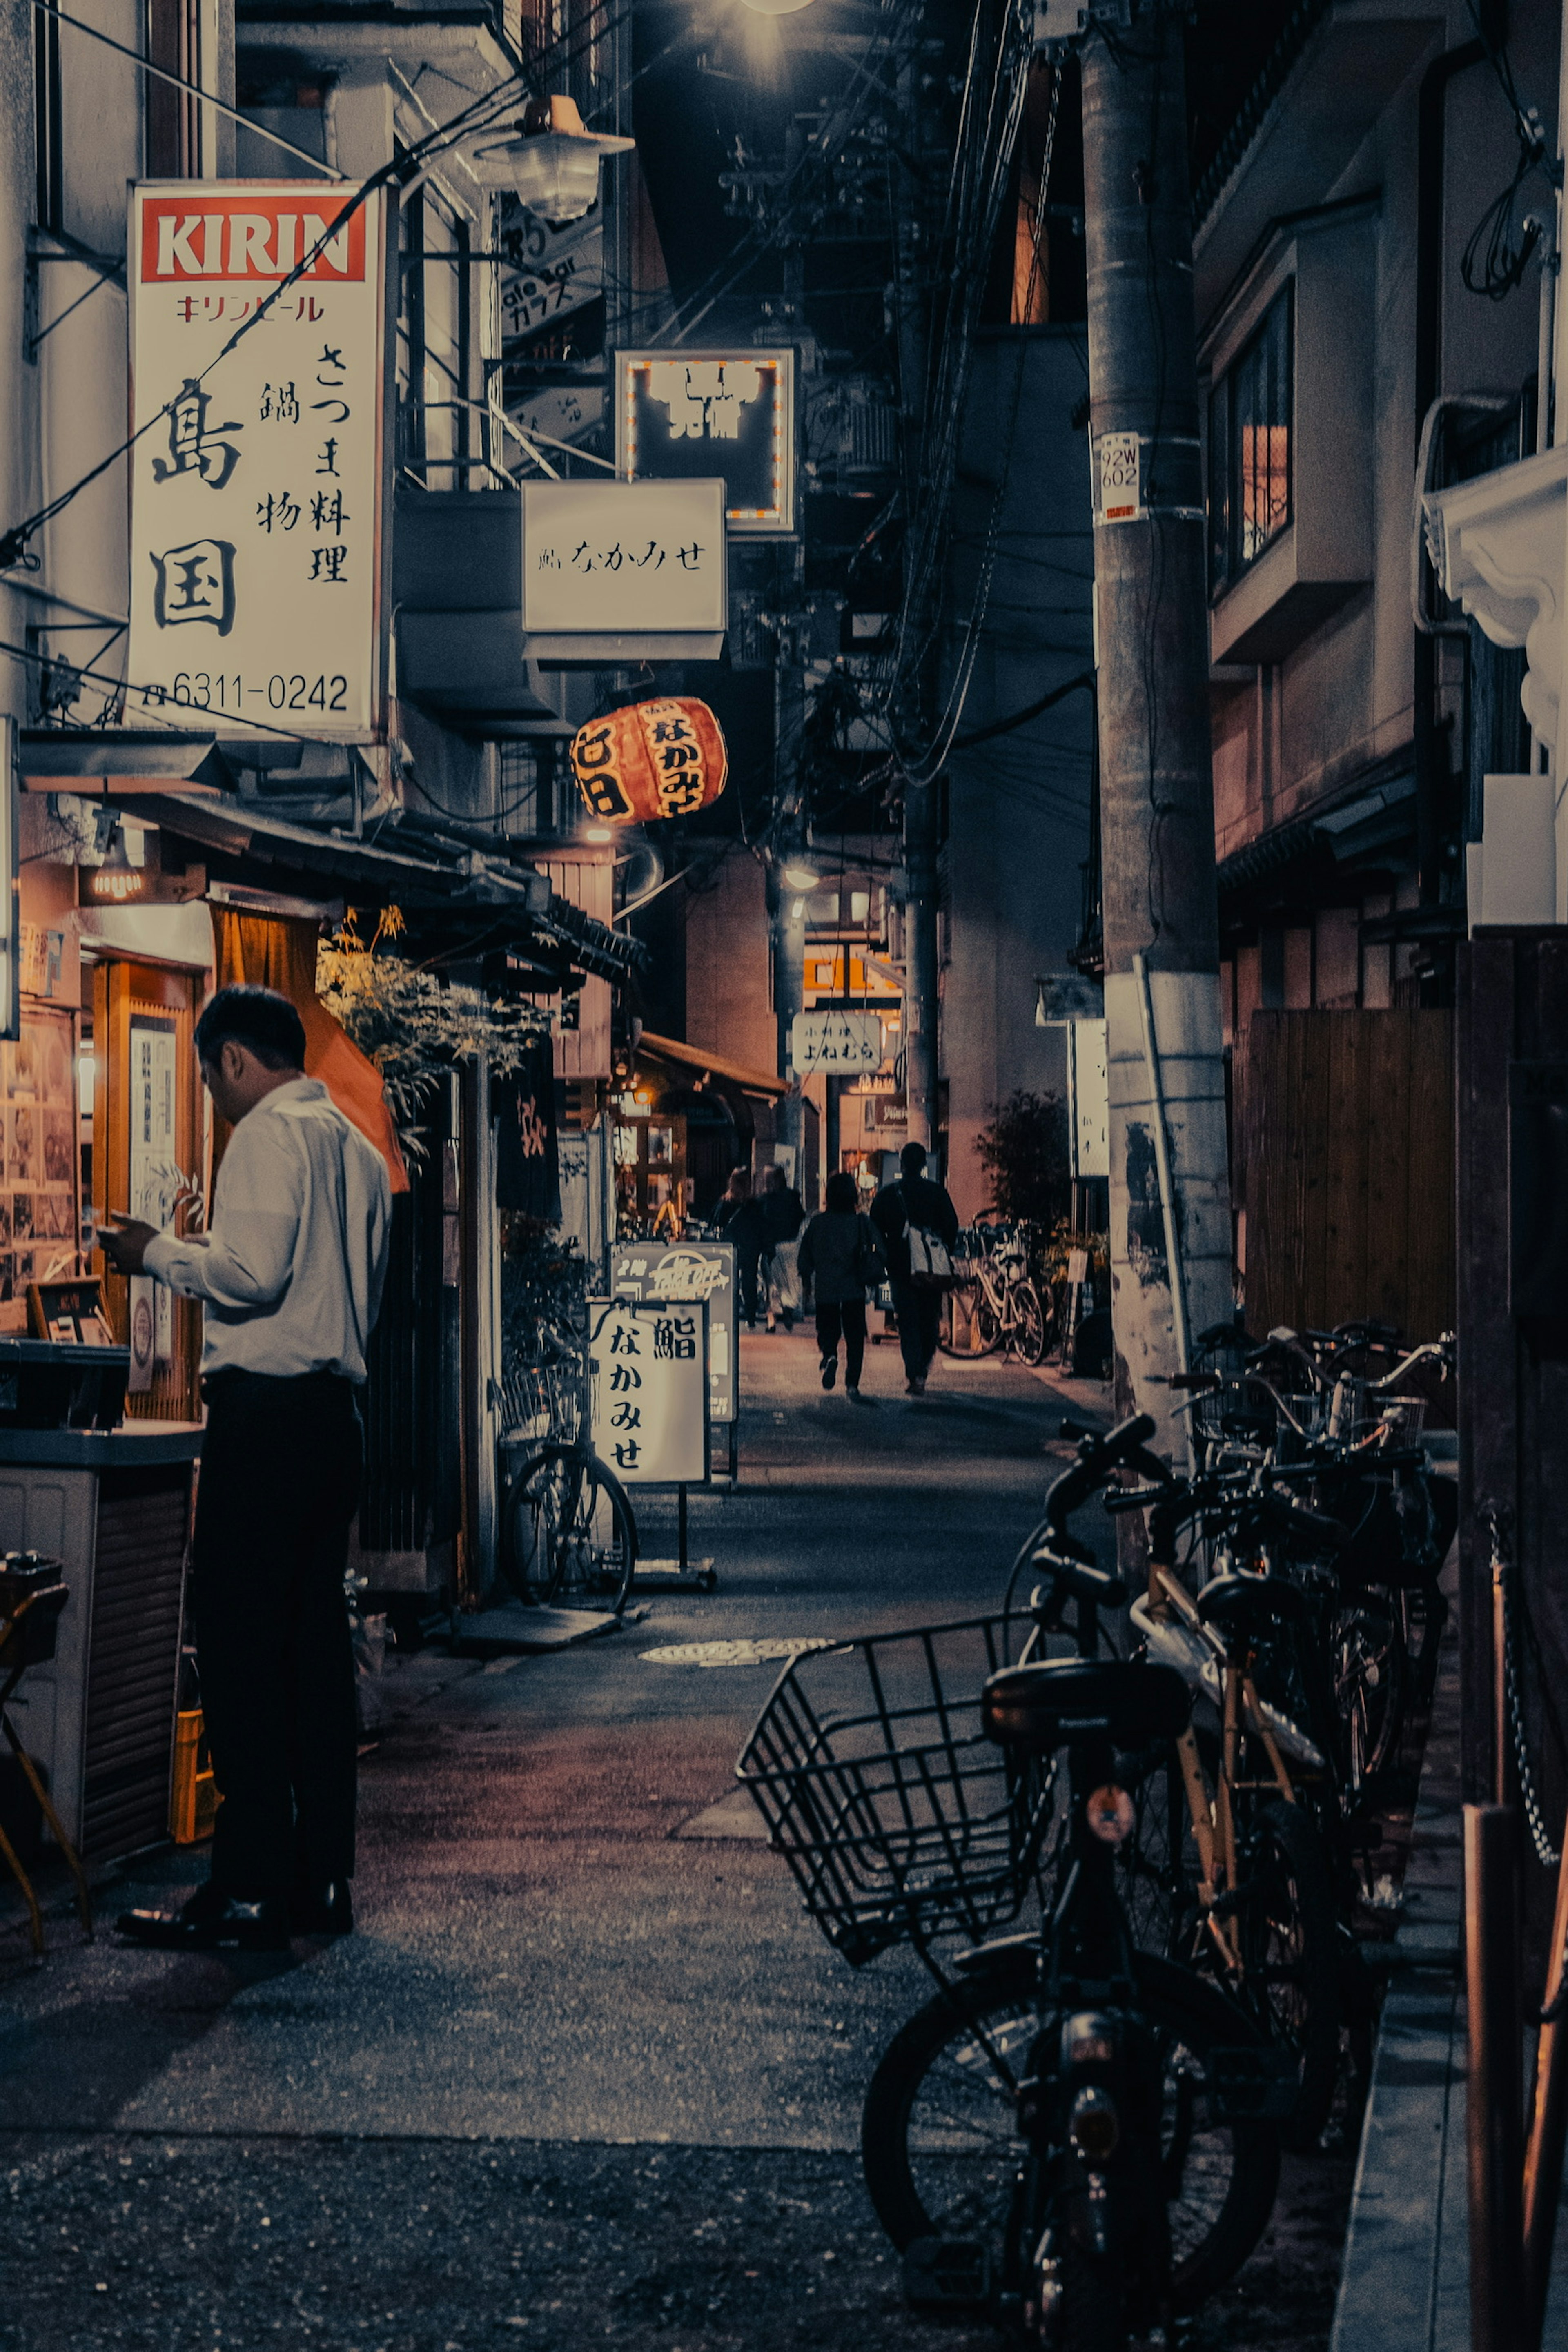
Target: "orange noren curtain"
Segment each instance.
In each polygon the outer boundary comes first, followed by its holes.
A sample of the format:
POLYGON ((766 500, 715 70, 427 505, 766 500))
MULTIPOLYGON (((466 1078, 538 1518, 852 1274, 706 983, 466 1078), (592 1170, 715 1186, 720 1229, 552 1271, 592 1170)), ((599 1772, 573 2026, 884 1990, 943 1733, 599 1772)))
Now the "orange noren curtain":
MULTIPOLYGON (((336 1107, 384 1157, 394 1194, 409 1191, 409 1180, 379 1072, 318 999, 314 989, 318 929, 310 919, 254 916, 214 905, 216 986, 242 983, 265 985, 288 997, 300 1013, 306 1034, 305 1074, 323 1083, 336 1107)), ((226 1136, 215 1131, 215 1171, 226 1136)))

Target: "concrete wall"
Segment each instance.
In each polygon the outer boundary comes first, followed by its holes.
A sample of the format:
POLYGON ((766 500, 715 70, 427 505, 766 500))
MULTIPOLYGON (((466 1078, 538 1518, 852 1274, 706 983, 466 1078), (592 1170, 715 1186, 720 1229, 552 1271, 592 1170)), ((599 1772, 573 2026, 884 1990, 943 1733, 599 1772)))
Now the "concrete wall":
POLYGON ((776 1027, 771 1000, 764 871, 759 860, 739 847, 719 864, 708 887, 681 894, 685 908, 686 1041, 762 1073, 773 1073, 777 1067, 776 1027))
MULTIPOLYGON (((949 759, 949 835, 943 853, 946 953, 942 981, 941 1070, 948 1090, 948 1184, 965 1219, 989 1204, 988 1182, 976 1153, 976 1137, 997 1104, 1016 1089, 1059 1090, 1065 1075, 1061 1032, 1035 1027, 1036 976, 1061 969, 1080 929, 1081 866, 1089 853, 1092 702, 1079 691, 1036 720, 949 759)), ((960 721, 959 737, 1008 717, 1090 666, 1092 559, 1086 434, 1071 419, 1088 384, 1081 328, 1016 330, 984 337, 975 354, 955 506, 952 612, 960 623, 973 611, 984 548, 994 523, 996 550, 980 650, 960 721)))

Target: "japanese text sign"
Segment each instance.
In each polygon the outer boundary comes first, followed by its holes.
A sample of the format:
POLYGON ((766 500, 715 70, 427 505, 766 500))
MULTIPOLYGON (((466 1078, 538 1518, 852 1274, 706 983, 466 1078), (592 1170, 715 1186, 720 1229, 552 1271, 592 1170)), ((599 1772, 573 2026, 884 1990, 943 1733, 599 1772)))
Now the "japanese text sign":
POLYGON ((735 1246, 730 1243, 685 1241, 668 1245, 646 1241, 615 1244, 611 1253, 611 1286, 619 1297, 659 1303, 703 1301, 708 1305, 710 1414, 714 1423, 727 1424, 738 1418, 738 1299, 735 1246))
POLYGON ((589 1301, 588 1354, 591 1378, 591 1426, 594 1449, 623 1483, 644 1485, 704 1484, 709 1479, 708 1308, 704 1302, 670 1303, 622 1299, 589 1301))
POLYGON ((380 727, 380 604, 384 202, 378 193, 339 224, 351 198, 320 184, 145 184, 133 191, 131 236, 132 408, 130 676, 126 719, 194 711, 219 731, 365 740, 380 727), (312 254, 305 273, 264 308, 293 269, 312 254))
POLYGON ((676 483, 527 481, 523 487, 523 627, 525 634, 710 633, 725 629, 727 588, 724 484, 710 479, 676 483))
POLYGON ((796 1014, 791 1023, 790 1058, 794 1074, 804 1076, 815 1071, 859 1075, 878 1070, 885 1055, 881 1018, 876 1012, 816 1012, 796 1014))
POLYGON ((695 352, 678 347, 666 351, 618 352, 616 356, 617 469, 626 479, 670 481, 718 473, 724 477, 726 519, 736 533, 793 533, 795 485, 795 353, 791 349, 695 352))

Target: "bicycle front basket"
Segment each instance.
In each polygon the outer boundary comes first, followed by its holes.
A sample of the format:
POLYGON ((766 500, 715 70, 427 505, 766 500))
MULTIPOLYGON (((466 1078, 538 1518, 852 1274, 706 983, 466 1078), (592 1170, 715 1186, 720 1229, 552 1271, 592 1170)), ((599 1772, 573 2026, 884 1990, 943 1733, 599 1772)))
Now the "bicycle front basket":
POLYGON ((781 1675, 736 1766, 766 1821, 771 1844, 785 1857, 809 1911, 835 1948, 858 1967, 892 1944, 961 1931, 976 1942, 994 1926, 1016 1916, 1025 1899, 1055 1796, 1048 1766, 1015 1760, 984 1736, 978 1702, 988 1675, 1011 1663, 1031 1630, 1028 1616, 992 1616, 864 1638, 794 1659, 781 1675))

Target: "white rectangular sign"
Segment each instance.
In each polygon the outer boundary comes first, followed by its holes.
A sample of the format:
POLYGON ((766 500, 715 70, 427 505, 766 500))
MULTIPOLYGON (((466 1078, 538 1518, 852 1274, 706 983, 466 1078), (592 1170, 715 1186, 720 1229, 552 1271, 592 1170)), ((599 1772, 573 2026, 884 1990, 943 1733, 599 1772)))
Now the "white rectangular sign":
POLYGON ((1072 1106, 1073 1176, 1078 1179, 1110 1177, 1107 1025, 1103 1019, 1079 1019, 1072 1023, 1072 1106))
POLYGON ((523 633, 628 634, 712 633, 728 624, 724 484, 716 478, 682 482, 527 481, 522 488, 523 633))
POLYGON ((373 740, 381 727, 380 609, 385 198, 378 192, 337 225, 352 196, 320 184, 177 183, 142 184, 132 191, 130 253, 132 414, 130 674, 126 717, 193 709, 222 733, 280 730, 311 738, 373 740), (305 274, 278 294, 295 266, 319 247, 305 274))
POLYGON ((796 1014, 791 1024, 790 1054, 794 1074, 803 1076, 818 1070, 833 1074, 864 1075, 877 1070, 883 1060, 883 1031, 879 1014, 868 1012, 819 1011, 796 1014))
POLYGON ((673 1304, 622 1298, 589 1301, 588 1354, 591 1378, 591 1426, 594 1449, 623 1483, 644 1485, 704 1484, 708 1481, 710 1436, 707 1360, 708 1307, 705 1302, 673 1304))
POLYGON ((710 1420, 726 1425, 738 1418, 738 1293, 736 1248, 729 1243, 684 1241, 668 1244, 641 1241, 616 1244, 611 1250, 611 1286, 618 1297, 665 1302, 707 1302, 710 1420))

